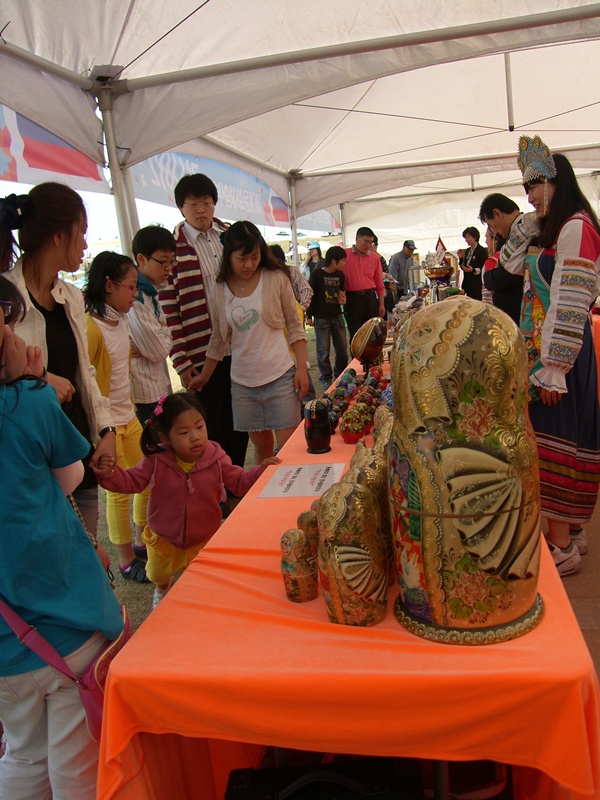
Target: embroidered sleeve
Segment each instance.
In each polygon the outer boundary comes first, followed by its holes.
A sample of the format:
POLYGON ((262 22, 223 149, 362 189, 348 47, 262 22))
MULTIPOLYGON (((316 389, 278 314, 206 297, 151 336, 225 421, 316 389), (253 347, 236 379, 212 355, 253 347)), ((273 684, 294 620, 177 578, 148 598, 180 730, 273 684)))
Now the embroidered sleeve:
POLYGON ((534 211, 520 216, 512 226, 507 241, 501 250, 499 262, 507 272, 520 275, 524 275, 524 261, 530 241, 538 232, 537 217, 534 211))
POLYGON ((589 236, 592 226, 580 219, 572 219, 563 226, 557 242, 555 267, 550 290, 550 304, 543 324, 541 336, 541 360, 543 367, 530 379, 536 385, 563 393, 567 392, 565 375, 572 367, 581 349, 585 324, 588 318, 589 307, 594 296, 596 283, 595 262, 600 255, 600 236, 589 236))

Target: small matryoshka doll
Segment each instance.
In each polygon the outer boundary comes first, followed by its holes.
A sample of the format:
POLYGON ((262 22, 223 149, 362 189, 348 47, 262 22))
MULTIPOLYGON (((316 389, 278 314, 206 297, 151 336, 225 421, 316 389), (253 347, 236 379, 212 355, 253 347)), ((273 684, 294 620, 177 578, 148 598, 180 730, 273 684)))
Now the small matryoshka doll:
POLYGON ((395 612, 401 623, 414 633, 437 641, 464 644, 486 644, 513 638, 531 630, 543 617, 543 604, 536 590, 540 555, 540 508, 536 441, 527 415, 527 362, 523 337, 511 319, 495 307, 461 296, 427 306, 404 321, 396 343, 392 376, 395 421, 389 451, 390 509, 400 590, 395 612))
POLYGON ((314 537, 299 528, 291 528, 281 536, 281 567, 286 593, 290 601, 298 603, 311 601, 317 597, 318 589, 318 574, 314 537))
POLYGON ((318 509, 319 543, 319 569, 323 594, 327 606, 330 622, 359 626, 373 626, 384 619, 387 608, 387 583, 388 569, 385 542, 380 530, 380 519, 378 502, 372 491, 366 486, 341 482, 332 485, 321 497, 318 509))

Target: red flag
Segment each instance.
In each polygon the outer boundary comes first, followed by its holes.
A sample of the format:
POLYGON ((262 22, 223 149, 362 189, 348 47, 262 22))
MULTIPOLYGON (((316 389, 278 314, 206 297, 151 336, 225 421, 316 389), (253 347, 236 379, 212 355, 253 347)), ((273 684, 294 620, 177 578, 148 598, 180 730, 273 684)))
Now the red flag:
POLYGON ((446 252, 446 248, 441 239, 441 237, 438 237, 436 248, 436 260, 440 263, 444 259, 446 252))

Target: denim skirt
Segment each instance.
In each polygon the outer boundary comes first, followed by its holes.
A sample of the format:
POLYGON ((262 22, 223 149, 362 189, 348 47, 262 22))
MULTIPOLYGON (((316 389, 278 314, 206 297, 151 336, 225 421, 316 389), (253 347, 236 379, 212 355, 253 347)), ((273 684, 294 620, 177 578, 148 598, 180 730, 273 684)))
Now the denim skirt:
POLYGON ((232 381, 232 404, 234 428, 239 431, 281 430, 297 426, 301 420, 301 407, 300 398, 294 388, 295 367, 293 366, 279 378, 264 385, 252 387, 243 386, 232 381))

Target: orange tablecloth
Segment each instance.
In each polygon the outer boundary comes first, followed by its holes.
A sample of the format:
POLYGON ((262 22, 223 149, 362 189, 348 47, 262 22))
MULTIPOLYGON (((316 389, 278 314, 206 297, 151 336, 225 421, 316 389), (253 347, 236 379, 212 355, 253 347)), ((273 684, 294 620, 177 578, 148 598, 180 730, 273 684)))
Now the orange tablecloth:
MULTIPOLYGON (((287 601, 280 572, 279 537, 311 503, 306 498, 262 499, 257 496, 275 470, 270 467, 114 662, 108 680, 97 798, 131 800, 222 799, 230 768, 257 765, 263 744, 319 751, 456 760, 491 759, 518 766, 514 773, 516 797, 540 800, 600 797, 599 690, 593 664, 560 581, 545 548, 539 585, 547 613, 539 628, 512 642, 476 648, 436 644, 413 636, 398 624, 391 609, 397 588, 390 593, 388 617, 370 630, 329 624, 322 597, 300 606, 287 601)), ((285 464, 348 462, 355 448, 333 436, 331 454, 308 455, 301 426, 281 453, 285 464)))

